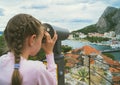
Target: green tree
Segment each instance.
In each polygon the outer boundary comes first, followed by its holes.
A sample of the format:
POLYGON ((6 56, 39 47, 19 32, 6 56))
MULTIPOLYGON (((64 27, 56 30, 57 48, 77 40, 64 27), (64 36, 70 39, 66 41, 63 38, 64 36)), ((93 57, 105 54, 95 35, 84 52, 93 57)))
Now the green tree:
POLYGON ((86 38, 83 38, 91 42, 95 42, 98 43, 96 42, 108 41, 109 39, 109 38, 97 37, 92 36, 92 37, 87 36, 86 38))
POLYGON ((3 35, 1 35, 0 38, 0 57, 2 55, 6 47, 5 46, 5 41, 3 35))
POLYGON ((65 53, 73 49, 71 48, 73 47, 71 47, 67 45, 62 45, 61 48, 63 53, 65 53))

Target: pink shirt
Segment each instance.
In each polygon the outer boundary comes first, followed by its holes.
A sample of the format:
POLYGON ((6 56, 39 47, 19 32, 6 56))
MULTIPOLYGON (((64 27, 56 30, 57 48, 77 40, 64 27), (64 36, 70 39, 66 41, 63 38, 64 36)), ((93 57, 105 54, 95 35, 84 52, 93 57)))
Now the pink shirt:
MULTIPOLYGON (((47 66, 42 63, 41 61, 37 61, 27 60, 22 57, 21 56, 20 66, 19 70, 23 78, 23 84, 21 85, 57 85, 56 70, 56 65, 54 61, 54 57, 53 54, 49 54, 51 55, 46 55, 47 61, 47 66)), ((12 73, 13 75, 14 65, 14 55, 10 52, 9 52, 6 54, 1 56, 0 59, 0 85, 10 85, 11 81, 12 73)))

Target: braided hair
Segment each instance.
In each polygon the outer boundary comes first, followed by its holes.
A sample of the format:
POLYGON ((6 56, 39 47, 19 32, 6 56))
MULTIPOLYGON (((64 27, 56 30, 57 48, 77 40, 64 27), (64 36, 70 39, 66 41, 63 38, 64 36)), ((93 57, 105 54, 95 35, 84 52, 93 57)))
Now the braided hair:
POLYGON ((26 14, 18 14, 11 18, 7 24, 7 25, 4 31, 4 35, 7 45, 9 49, 9 50, 13 52, 15 57, 14 62, 15 63, 14 66, 14 70, 11 81, 11 85, 21 85, 22 83, 22 77, 19 71, 20 63, 20 55, 22 52, 24 45, 25 39, 29 36, 34 35, 32 34, 36 34, 37 37, 40 33, 41 27, 41 22, 40 22, 35 18, 30 15, 26 14))

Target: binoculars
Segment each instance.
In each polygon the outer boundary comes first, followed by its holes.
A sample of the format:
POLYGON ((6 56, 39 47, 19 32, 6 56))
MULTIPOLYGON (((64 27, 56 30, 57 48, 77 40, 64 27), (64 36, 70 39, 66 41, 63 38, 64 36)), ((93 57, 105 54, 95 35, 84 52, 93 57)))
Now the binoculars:
MULTIPOLYGON (((57 68, 58 71, 57 70, 58 75, 58 85, 64 85, 65 83, 64 79, 65 81, 64 76, 64 55, 61 54, 61 41, 67 39, 69 35, 69 31, 66 29, 61 28, 56 26, 51 25, 47 23, 42 24, 45 26, 45 31, 46 31, 50 34, 51 38, 54 36, 54 31, 56 31, 58 36, 58 38, 56 42, 53 50, 54 54, 54 58, 56 63, 58 67, 58 70, 57 68)), ((45 42, 45 38, 43 38, 43 44, 45 42)))
MULTIPOLYGON (((54 31, 56 31, 58 36, 58 40, 61 40, 59 41, 67 39, 69 35, 69 31, 66 29, 61 28, 53 25, 47 24, 49 23, 45 23, 43 24, 45 28, 45 32, 46 31, 50 34, 51 38, 54 36, 54 31)), ((42 42, 44 43, 45 42, 45 38, 44 37, 42 42)))
MULTIPOLYGON (((58 58, 58 55, 61 55, 61 41, 67 39, 69 35, 70 34, 68 29, 61 28, 53 25, 51 25, 47 23, 43 23, 44 28, 45 26, 45 31, 47 31, 50 35, 52 39, 54 35, 55 30, 58 36, 57 40, 54 46, 53 53, 54 51, 55 58, 58 58)), ((41 60, 44 60, 45 59, 44 55, 45 57, 45 54, 43 50, 42 48, 38 54, 39 55, 43 56, 39 59, 41 60)), ((45 43, 46 39, 46 37, 43 37, 42 42, 43 43, 45 43)))

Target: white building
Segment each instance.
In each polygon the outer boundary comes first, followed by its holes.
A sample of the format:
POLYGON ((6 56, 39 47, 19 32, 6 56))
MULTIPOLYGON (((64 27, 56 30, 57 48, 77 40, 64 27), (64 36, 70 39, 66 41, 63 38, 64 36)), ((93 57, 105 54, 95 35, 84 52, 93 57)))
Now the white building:
POLYGON ((86 38, 88 36, 83 33, 79 33, 79 38, 86 38))
POLYGON ((73 34, 70 34, 68 38, 69 39, 73 39, 73 34))
POLYGON ((116 35, 116 39, 120 40, 120 35, 116 35))
POLYGON ((111 32, 106 32, 104 33, 104 37, 110 38, 115 37, 115 32, 113 31, 109 31, 111 32))

